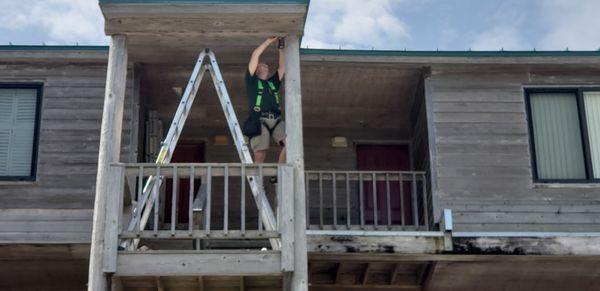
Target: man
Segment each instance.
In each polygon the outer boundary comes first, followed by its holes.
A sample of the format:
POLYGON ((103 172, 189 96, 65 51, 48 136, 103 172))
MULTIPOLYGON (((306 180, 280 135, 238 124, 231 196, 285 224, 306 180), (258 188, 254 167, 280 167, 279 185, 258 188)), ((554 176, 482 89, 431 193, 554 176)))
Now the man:
POLYGON ((281 116, 279 89, 284 76, 284 53, 281 47, 279 49, 279 65, 277 70, 273 75, 269 77, 269 66, 260 61, 260 57, 265 50, 273 43, 277 41, 279 37, 270 37, 254 50, 248 65, 248 69, 245 78, 249 109, 255 112, 260 112, 260 119, 262 126, 260 135, 255 136, 250 139, 250 146, 254 153, 255 163, 264 163, 266 159, 267 151, 270 145, 271 138, 281 147, 279 157, 279 163, 285 163, 285 126, 281 116))

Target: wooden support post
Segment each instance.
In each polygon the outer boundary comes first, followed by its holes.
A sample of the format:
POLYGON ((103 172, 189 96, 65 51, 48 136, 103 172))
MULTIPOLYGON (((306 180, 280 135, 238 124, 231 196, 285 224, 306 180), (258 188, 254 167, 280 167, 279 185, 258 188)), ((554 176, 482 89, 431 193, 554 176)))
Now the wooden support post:
POLYGON ((123 211, 121 206, 123 202, 124 180, 124 169, 122 165, 114 165, 110 167, 109 179, 111 180, 106 195, 106 210, 104 239, 103 262, 103 267, 102 271, 105 273, 116 273, 117 257, 119 243, 118 238, 119 232, 120 218, 123 211))
POLYGON ((278 183, 280 200, 279 213, 279 230, 281 234, 281 268, 283 272, 292 272, 294 269, 294 193, 294 171, 293 167, 287 166, 280 166, 278 176, 280 183, 278 183))
POLYGON ((304 167, 303 132, 301 90, 300 59, 300 43, 298 35, 290 35, 286 37, 285 60, 285 68, 286 72, 285 79, 285 107, 286 133, 287 135, 286 146, 287 163, 293 166, 294 171, 294 270, 291 276, 285 276, 290 282, 284 285, 290 286, 292 291, 308 291, 308 285, 307 254, 306 237, 306 207, 304 167))
POLYGON ((120 155, 124 103, 127 68, 127 38, 122 35, 113 35, 110 40, 110 47, 107 71, 107 75, 99 151, 94 210, 88 281, 88 291, 105 291, 107 287, 107 278, 102 270, 103 264, 104 236, 105 232, 106 198, 110 183, 110 164, 119 161, 120 155))

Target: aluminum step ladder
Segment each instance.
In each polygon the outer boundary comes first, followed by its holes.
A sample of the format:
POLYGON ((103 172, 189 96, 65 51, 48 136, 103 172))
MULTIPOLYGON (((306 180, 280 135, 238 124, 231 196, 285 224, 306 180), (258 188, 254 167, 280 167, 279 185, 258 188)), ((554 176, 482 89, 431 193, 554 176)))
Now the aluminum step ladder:
MULTIPOLYGON (((199 54, 199 56, 174 117, 172 124, 163 142, 155 163, 160 164, 169 163, 197 93, 204 75, 208 71, 212 78, 216 90, 241 162, 245 164, 252 164, 253 160, 243 135, 215 56, 213 52, 207 48, 199 54), (209 62, 204 62, 208 56, 209 62)), ((147 224, 154 201, 152 193, 153 189, 158 189, 164 181, 164 177, 150 176, 144 186, 142 196, 133 208, 132 213, 132 218, 128 226, 128 231, 134 231, 137 226, 142 231, 147 224), (138 216, 142 217, 138 223, 138 216), (155 183, 159 184, 155 187, 155 183)), ((265 230, 270 231, 275 231, 277 225, 275 217, 262 185, 262 181, 258 182, 258 177, 248 176, 247 179, 254 199, 257 204, 265 230)), ((129 247, 135 249, 139 241, 137 238, 132 241, 120 243, 123 248, 129 247)), ((270 239, 271 247, 276 250, 280 249, 280 239, 270 239)))

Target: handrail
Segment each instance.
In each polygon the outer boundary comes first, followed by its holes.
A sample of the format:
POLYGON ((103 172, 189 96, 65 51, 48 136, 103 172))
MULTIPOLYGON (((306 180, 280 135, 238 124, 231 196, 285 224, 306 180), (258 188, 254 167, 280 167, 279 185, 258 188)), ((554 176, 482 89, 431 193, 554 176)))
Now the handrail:
POLYGON ((307 200, 307 229, 336 230, 430 230, 432 225, 431 208, 431 194, 428 185, 427 173, 423 171, 381 171, 305 170, 305 177, 307 200))

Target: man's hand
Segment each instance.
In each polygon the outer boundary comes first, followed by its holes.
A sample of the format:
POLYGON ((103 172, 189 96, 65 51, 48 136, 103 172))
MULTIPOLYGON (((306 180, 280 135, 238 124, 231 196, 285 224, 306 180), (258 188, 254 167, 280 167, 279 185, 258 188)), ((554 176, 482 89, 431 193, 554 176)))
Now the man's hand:
POLYGON ((259 62, 260 57, 269 45, 278 40, 278 36, 272 36, 268 38, 263 42, 263 43, 254 50, 251 56, 251 58, 248 65, 248 70, 250 74, 250 75, 254 75, 255 71, 259 62))

